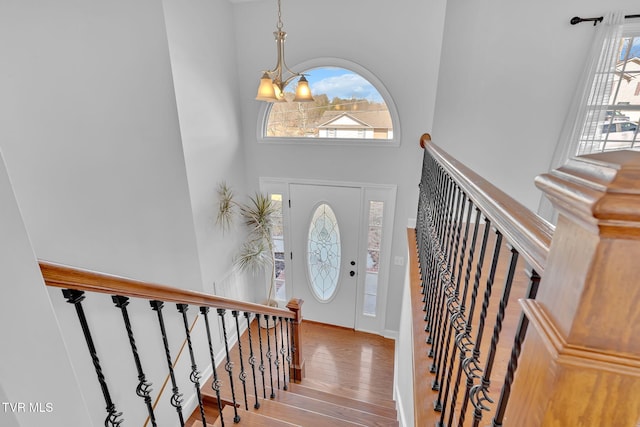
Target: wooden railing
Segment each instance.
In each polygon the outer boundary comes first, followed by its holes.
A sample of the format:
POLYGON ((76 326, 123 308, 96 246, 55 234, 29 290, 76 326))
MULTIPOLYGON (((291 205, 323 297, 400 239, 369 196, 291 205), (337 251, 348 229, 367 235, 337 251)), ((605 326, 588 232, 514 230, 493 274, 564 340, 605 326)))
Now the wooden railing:
POLYGON ((639 336, 640 294, 631 270, 635 271, 634 255, 640 257, 640 152, 605 153, 577 158, 558 170, 538 178, 536 182, 558 209, 559 218, 556 229, 431 143, 428 133, 420 139, 425 151, 415 238, 418 265, 411 270, 417 288, 411 289, 414 312, 414 378, 415 425, 485 425, 490 418, 494 426, 583 425, 636 426, 640 416, 640 344, 630 336, 639 336), (598 390, 580 390, 580 377, 598 390), (615 402, 616 412, 602 405, 607 399, 615 402), (597 387, 597 381, 607 382, 606 387, 597 387), (598 331, 594 339, 588 331, 598 331))
POLYGON ((101 361, 95 343, 101 339, 92 333, 83 304, 84 300, 97 293, 110 295, 124 322, 124 332, 129 340, 133 361, 136 367, 139 383, 132 398, 141 398, 149 413, 146 424, 157 425, 155 411, 158 396, 151 396, 151 384, 147 381, 143 367, 147 361, 141 360, 128 309, 129 298, 148 300, 150 305, 149 309, 156 313, 160 330, 159 339, 163 341, 167 367, 167 380, 171 380, 172 393, 170 403, 175 408, 180 424, 185 425, 181 394, 174 369, 176 358, 170 351, 163 313, 164 303, 174 303, 183 320, 184 332, 184 345, 188 346, 191 368, 189 379, 193 384, 197 398, 203 425, 207 425, 204 405, 200 394, 201 378, 192 344, 193 324, 188 323, 187 310, 192 305, 204 319, 209 352, 208 356, 213 367, 214 380, 211 385, 218 394, 219 414, 222 418, 222 400, 219 395, 220 383, 228 380, 233 394, 234 422, 239 422, 240 418, 235 408, 240 405, 241 399, 236 402, 235 389, 243 385, 245 406, 247 401, 247 386, 245 382, 253 380, 254 389, 261 383, 265 384, 264 375, 270 375, 273 367, 273 372, 282 373, 283 384, 292 381, 300 381, 304 374, 304 364, 300 326, 302 300, 292 299, 285 309, 244 302, 188 290, 180 289, 62 265, 40 260, 40 267, 45 283, 51 287, 61 288, 64 296, 68 302, 74 305, 105 402, 107 410, 105 426, 118 426, 124 421, 110 390, 109 380, 103 370, 101 361), (217 377, 209 314, 211 308, 215 309, 224 333, 223 337, 227 360, 229 360, 229 341, 226 329, 233 329, 233 325, 228 326, 224 315, 229 309, 235 322, 235 332, 239 338, 241 332, 240 323, 242 319, 247 328, 254 319, 266 321, 267 329, 257 328, 259 342, 244 351, 248 365, 241 364, 240 371, 234 374, 232 364, 227 363, 226 369, 230 376, 226 379, 217 377))

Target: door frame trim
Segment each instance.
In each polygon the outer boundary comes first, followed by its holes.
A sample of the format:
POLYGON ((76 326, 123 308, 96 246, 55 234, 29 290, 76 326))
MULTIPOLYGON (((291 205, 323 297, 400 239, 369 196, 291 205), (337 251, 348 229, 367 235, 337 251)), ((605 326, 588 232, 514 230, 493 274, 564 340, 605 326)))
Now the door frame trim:
MULTIPOLYGON (((298 184, 343 187, 355 187, 361 189, 361 229, 358 236, 360 242, 367 242, 368 236, 368 202, 373 201, 384 201, 383 225, 381 248, 381 257, 379 266, 376 313, 375 317, 362 315, 364 296, 364 282, 367 274, 359 275, 357 285, 355 315, 355 329, 361 331, 382 335, 387 332, 385 328, 387 308, 389 283, 389 275, 391 268, 391 253, 397 194, 397 185, 360 182, 321 180, 301 178, 271 177, 259 177, 259 188, 261 192, 283 194, 283 224, 285 232, 284 238, 285 252, 290 252, 291 248, 290 234, 291 226, 290 212, 285 200, 289 201, 289 184, 298 184)), ((285 269, 292 271, 291 259, 285 256, 285 269)), ((292 298, 291 287, 286 287, 286 293, 287 299, 292 298)), ((363 253, 362 247, 358 250, 363 253)))

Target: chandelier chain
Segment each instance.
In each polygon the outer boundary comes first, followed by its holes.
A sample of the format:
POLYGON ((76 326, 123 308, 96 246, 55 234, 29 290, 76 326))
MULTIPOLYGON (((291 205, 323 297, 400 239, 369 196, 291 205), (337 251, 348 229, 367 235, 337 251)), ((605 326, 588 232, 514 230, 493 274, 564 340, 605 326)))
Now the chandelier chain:
POLYGON ((281 6, 281 0, 277 0, 278 8, 278 18, 277 27, 278 31, 282 31, 283 25, 282 21, 281 6))

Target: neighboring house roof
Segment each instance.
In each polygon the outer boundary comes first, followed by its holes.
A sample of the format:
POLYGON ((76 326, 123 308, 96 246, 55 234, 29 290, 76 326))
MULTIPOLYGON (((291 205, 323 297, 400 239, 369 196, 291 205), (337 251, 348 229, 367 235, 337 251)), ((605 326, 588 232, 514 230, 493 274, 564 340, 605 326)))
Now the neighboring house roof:
POLYGON ((640 58, 634 57, 626 61, 625 61, 619 61, 616 66, 616 70, 619 74, 624 66, 625 66, 625 70, 621 77, 628 81, 629 81, 637 77, 640 70, 640 58), (625 63, 626 62, 626 67, 625 63))
POLYGON ((378 129, 382 128, 387 129, 392 129, 392 122, 390 114, 388 110, 383 110, 379 111, 326 111, 321 118, 319 128, 373 128, 378 129))

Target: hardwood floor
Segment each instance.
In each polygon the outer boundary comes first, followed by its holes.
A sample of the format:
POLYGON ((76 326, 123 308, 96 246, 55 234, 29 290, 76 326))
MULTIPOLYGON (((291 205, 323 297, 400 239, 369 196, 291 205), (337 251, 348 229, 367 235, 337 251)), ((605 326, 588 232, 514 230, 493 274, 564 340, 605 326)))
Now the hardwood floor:
MULTIPOLYGON (((258 397, 261 402, 260 415, 290 421, 295 425, 336 427, 340 425, 397 426, 397 416, 393 394, 394 341, 375 335, 309 321, 302 321, 303 356, 306 362, 305 376, 300 383, 288 383, 288 392, 283 392, 282 369, 277 376, 276 366, 272 363, 274 397, 269 399, 270 388, 269 369, 266 368, 266 390, 263 392, 258 378, 258 397)), ((231 391, 227 373, 222 362, 216 370, 221 381, 221 396, 227 414, 232 406, 231 391)), ((211 404, 214 400, 210 377, 203 386, 207 411, 207 420, 214 420, 217 416, 217 405, 211 404)), ((247 372, 247 408, 252 407, 256 399, 249 366, 245 365, 247 372)), ((236 397, 244 422, 254 415, 246 414, 242 387, 236 382, 236 397)), ((238 346, 234 346, 229 353, 235 370, 240 366, 238 346)), ((240 338, 245 360, 249 341, 246 331, 240 338)), ((252 341, 255 347, 259 328, 255 320, 251 325, 252 341)), ((188 420, 187 426, 198 426, 199 411, 195 411, 188 420)), ((262 339, 266 347, 265 329, 261 329, 262 339)), ((264 419, 254 425, 266 425, 264 419)), ((275 420, 271 421, 276 425, 284 425, 275 420)))
POLYGON ((304 348, 303 355, 306 361, 306 375, 301 385, 310 385, 331 392, 342 392, 355 399, 371 402, 388 401, 393 398, 394 364, 394 341, 380 336, 356 331, 349 329, 307 321, 302 321, 302 328, 304 348))

